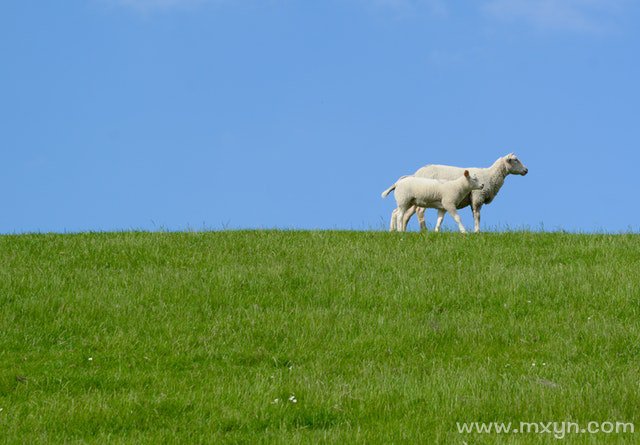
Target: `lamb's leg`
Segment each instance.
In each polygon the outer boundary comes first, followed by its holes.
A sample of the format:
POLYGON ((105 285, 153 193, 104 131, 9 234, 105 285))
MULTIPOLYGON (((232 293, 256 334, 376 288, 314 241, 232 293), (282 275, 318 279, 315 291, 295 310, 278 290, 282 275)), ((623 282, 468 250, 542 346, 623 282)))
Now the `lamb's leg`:
POLYGON ((475 233, 479 233, 480 231, 480 210, 481 206, 479 204, 478 206, 472 205, 472 209, 474 220, 474 229, 475 233))
POLYGON ((455 206, 451 206, 446 209, 447 211, 453 218, 458 225, 459 229, 461 233, 466 233, 466 230, 461 221, 461 219, 458 213, 455 206))
POLYGON ((417 215, 419 222, 420 226, 420 230, 427 230, 425 219, 425 215, 426 209, 424 208, 418 208, 417 211, 417 215))
POLYGON ((407 227, 403 224, 404 210, 399 207, 397 209, 397 219, 396 226, 398 231, 404 232, 406 228, 407 227))
POLYGON ((445 210, 443 209, 438 209, 438 214, 435 228, 434 229, 435 232, 439 232, 445 214, 445 210))
POLYGON ((397 209, 398 208, 394 209, 391 215, 389 232, 392 232, 396 230, 396 223, 397 213, 397 209))
POLYGON ((417 207, 415 206, 411 206, 405 211, 403 221, 404 227, 406 228, 410 219, 416 211, 417 207))
POLYGON ((402 232, 406 232, 407 228, 407 221, 405 217, 408 210, 409 209, 402 209, 400 210, 401 214, 400 217, 398 219, 399 222, 401 222, 402 232))

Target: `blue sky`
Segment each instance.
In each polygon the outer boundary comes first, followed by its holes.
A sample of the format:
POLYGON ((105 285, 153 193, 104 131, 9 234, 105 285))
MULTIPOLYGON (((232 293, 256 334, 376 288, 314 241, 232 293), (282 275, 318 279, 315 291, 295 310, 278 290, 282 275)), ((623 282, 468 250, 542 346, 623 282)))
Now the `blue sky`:
MULTIPOLYGON (((631 0, 481 0, 475 2, 428 0, 69 0, 63 2, 8 0, 0 4, 0 145, 2 153, 0 232, 253 228, 385 229, 394 198, 381 199, 379 194, 397 178, 429 163, 484 167, 513 150, 531 170, 527 177, 510 177, 494 202, 483 209, 483 227, 617 231, 640 230, 640 208, 636 203, 640 139, 640 4, 631 0)), ((470 209, 461 211, 465 225, 472 227, 470 209)))

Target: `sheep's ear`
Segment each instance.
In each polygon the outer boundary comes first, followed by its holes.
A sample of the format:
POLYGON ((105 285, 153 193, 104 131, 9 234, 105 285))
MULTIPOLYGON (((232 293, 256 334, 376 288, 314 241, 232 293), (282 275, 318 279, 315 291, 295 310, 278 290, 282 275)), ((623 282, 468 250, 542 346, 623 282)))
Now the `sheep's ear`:
POLYGON ((468 178, 469 176, 469 171, 467 170, 464 171, 464 176, 468 178))

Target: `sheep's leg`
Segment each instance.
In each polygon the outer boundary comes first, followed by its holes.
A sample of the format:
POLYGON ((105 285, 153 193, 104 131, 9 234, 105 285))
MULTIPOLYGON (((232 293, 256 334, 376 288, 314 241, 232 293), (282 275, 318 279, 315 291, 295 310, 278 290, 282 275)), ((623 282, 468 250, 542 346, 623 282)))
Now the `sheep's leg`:
POLYGON ((398 219, 399 223, 400 223, 402 228, 402 232, 406 232, 407 226, 407 222, 405 218, 405 216, 407 212, 408 209, 402 209, 400 210, 401 214, 398 219))
POLYGON ((480 231, 480 210, 481 206, 472 206, 472 210, 474 219, 474 229, 475 233, 479 233, 480 231))
POLYGON ((406 228, 407 227, 403 224, 404 210, 398 207, 397 212, 397 219, 396 226, 398 231, 404 232, 406 228))
POLYGON ((391 215, 389 232, 392 232, 396 230, 396 224, 397 212, 398 212, 397 208, 395 209, 394 209, 391 215))
POLYGON ((455 207, 456 206, 453 206, 446 209, 447 211, 452 217, 458 225, 459 229, 461 233, 466 233, 466 230, 461 221, 461 219, 455 207))
POLYGON ((406 228, 410 219, 416 211, 417 207, 415 206, 410 206, 405 212, 405 214, 403 220, 404 227, 406 228))
POLYGON ((441 225, 443 221, 443 219, 445 215, 445 210, 443 209, 438 209, 438 214, 435 228, 434 229, 435 232, 439 232, 440 230, 441 225))
POLYGON ((425 215, 426 209, 424 208, 418 208, 417 211, 417 215, 419 222, 420 226, 420 230, 427 230, 425 219, 425 215))

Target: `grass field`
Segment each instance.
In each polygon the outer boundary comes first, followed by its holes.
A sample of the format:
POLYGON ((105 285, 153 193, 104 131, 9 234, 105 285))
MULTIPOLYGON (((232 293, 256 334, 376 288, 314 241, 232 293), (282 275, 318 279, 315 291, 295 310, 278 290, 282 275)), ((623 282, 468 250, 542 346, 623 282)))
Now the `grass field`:
MULTIPOLYGON (((478 235, 359 232, 232 231, 199 233, 125 233, 0 236, 0 443, 319 443, 406 443, 481 444, 558 443, 553 434, 459 434, 456 422, 555 422, 624 421, 640 426, 640 235, 581 235, 557 233, 487 233, 478 235)), ((567 434, 560 443, 639 443, 638 434, 567 434)))

